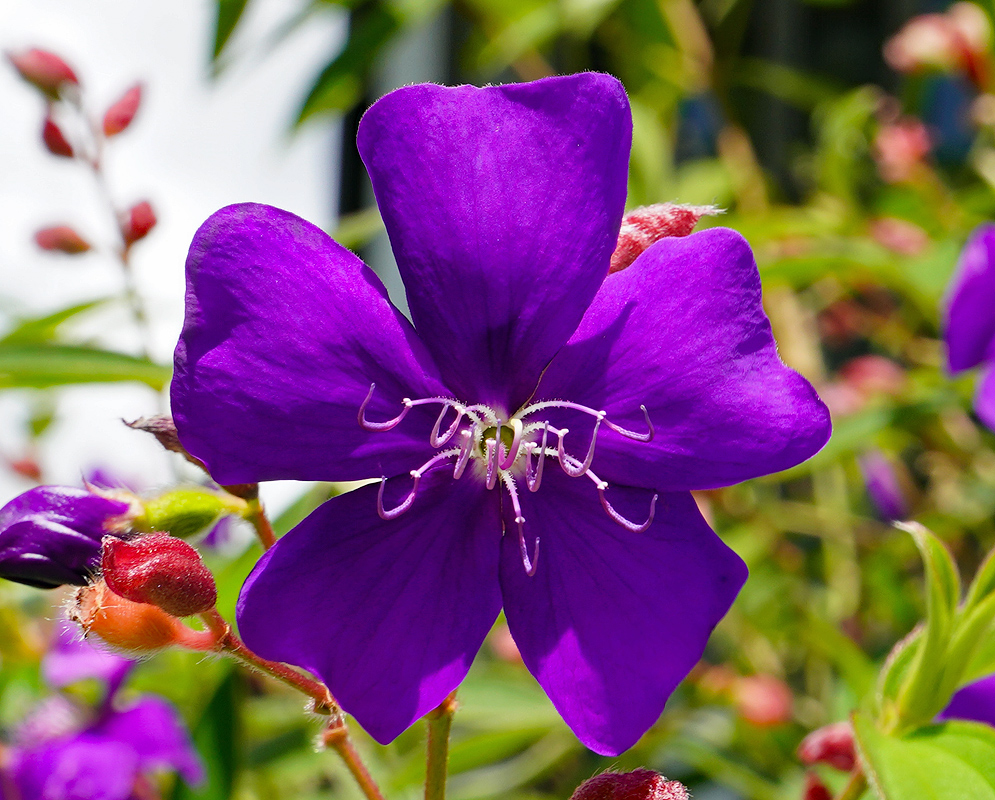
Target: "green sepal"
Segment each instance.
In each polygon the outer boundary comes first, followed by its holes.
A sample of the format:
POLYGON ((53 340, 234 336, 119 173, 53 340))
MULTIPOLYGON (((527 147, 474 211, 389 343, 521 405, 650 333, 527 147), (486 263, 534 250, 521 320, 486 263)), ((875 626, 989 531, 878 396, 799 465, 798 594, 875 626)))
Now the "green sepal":
POLYGON ((193 536, 210 526, 222 516, 231 514, 244 515, 248 506, 245 501, 226 493, 219 493, 198 487, 187 487, 173 490, 157 497, 144 501, 144 510, 134 521, 133 526, 139 530, 168 532, 177 537, 186 538, 193 536))

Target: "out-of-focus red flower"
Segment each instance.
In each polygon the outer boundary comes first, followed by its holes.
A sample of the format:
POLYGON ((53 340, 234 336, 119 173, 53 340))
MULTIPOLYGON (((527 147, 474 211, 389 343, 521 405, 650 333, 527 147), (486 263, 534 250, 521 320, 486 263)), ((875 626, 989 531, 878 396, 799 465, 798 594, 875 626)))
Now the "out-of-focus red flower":
POLYGON ((78 85, 79 81, 74 71, 63 59, 51 52, 35 48, 21 53, 7 53, 8 59, 23 78, 52 99, 57 99, 62 88, 66 85, 78 85))
POLYGON ((130 88, 114 103, 108 108, 103 120, 103 129, 105 136, 113 136, 125 130, 131 123, 137 112, 141 102, 143 88, 141 82, 130 88))
POLYGON ((751 724, 762 727, 776 726, 790 721, 792 715, 793 697, 790 689, 785 682, 771 675, 758 674, 737 679, 733 687, 733 698, 737 709, 742 718, 751 724))
POLYGON ((984 86, 988 77, 987 52, 992 40, 991 23, 982 9, 972 2, 957 2, 943 14, 933 13, 916 16, 884 45, 884 58, 892 68, 902 73, 911 73, 934 69, 946 71, 961 70, 978 86, 984 86))
POLYGON ((905 220, 893 217, 884 217, 871 221, 870 226, 870 233, 873 239, 883 246, 900 255, 913 256, 921 254, 929 245, 929 236, 921 227, 905 220))
POLYGON ((798 757, 803 764, 810 766, 819 763, 826 764, 844 772, 850 772, 856 765, 856 756, 853 731, 849 722, 843 721, 825 726, 814 731, 804 738, 798 749, 798 757))
POLYGON ((146 236, 157 223, 157 217, 148 201, 141 201, 130 208, 126 213, 121 227, 122 235, 128 247, 146 236))
POLYGON ((851 359, 840 367, 839 374, 846 382, 867 399, 878 394, 896 396, 904 390, 907 383, 906 371, 898 364, 890 359, 879 355, 870 354, 851 359))
POLYGON ((803 795, 803 800, 832 800, 833 795, 828 788, 816 774, 809 771, 806 775, 805 785, 803 795))
POLYGON ((59 225, 40 229, 35 235, 36 244, 43 250, 60 252, 73 255, 84 253, 91 249, 91 245, 72 227, 65 225, 59 225))
POLYGON ((931 149, 931 140, 925 125, 919 119, 912 117, 904 117, 896 120, 883 123, 879 128, 873 144, 873 153, 882 179, 889 183, 898 183, 909 181, 921 170, 931 149))
POLYGON ((42 139, 45 146, 50 153, 57 156, 71 158, 75 155, 72 147, 57 124, 50 117, 46 117, 43 124, 42 133, 42 139))

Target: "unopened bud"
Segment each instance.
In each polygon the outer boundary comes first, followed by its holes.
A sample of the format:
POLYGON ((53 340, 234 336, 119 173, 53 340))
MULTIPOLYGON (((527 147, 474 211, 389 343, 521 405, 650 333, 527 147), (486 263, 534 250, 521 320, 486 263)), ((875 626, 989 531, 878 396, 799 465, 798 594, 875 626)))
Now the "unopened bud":
POLYGON ((92 247, 74 228, 64 225, 60 225, 42 229, 36 232, 35 237, 36 244, 43 250, 60 252, 73 255, 88 252, 92 247))
POLYGON ((198 650, 212 649, 216 639, 209 631, 195 631, 161 609, 153 605, 131 601, 116 594, 102 580, 77 590, 73 607, 69 616, 82 627, 85 635, 95 635, 112 647, 129 653, 144 654, 175 645, 198 650))
POLYGON ((198 487, 183 487, 144 501, 144 511, 132 521, 136 530, 168 532, 178 537, 187 538, 196 535, 214 523, 219 517, 229 514, 245 515, 248 508, 246 501, 228 494, 223 494, 198 487))
POLYGON ((75 73, 63 59, 53 53, 39 49, 32 49, 20 54, 8 53, 7 57, 23 78, 52 99, 57 99, 60 91, 66 84, 78 85, 79 81, 75 73))
POLYGON ((804 764, 809 766, 819 763, 826 764, 844 772, 851 772, 856 764, 856 757, 853 732, 850 722, 842 721, 819 728, 805 737, 799 746, 797 752, 799 760, 804 764))
POLYGON ((679 781, 669 781, 659 773, 646 769, 639 769, 628 773, 608 772, 592 777, 580 785, 569 800, 688 800, 689 796, 686 788, 679 781))
POLYGON ((815 773, 807 772, 803 796, 803 800, 832 800, 833 795, 829 789, 815 773))
POLYGON ((783 681, 771 675, 755 675, 737 679, 733 689, 734 702, 742 718, 753 725, 762 727, 773 726, 785 723, 791 720, 793 699, 790 689, 783 681))
POLYGON ((46 117, 43 124, 42 137, 44 145, 53 155, 70 158, 74 156, 74 150, 56 123, 50 117, 46 117))
POLYGON ((125 92, 123 96, 110 106, 105 114, 103 121, 103 130, 106 137, 113 136, 125 130, 131 123, 140 105, 142 92, 142 86, 140 83, 133 86, 125 92))
POLYGON ((637 208, 623 219, 616 247, 612 255, 609 272, 614 273, 631 265, 635 259, 651 245, 663 238, 676 236, 680 237, 689 235, 702 216, 720 214, 721 210, 714 206, 698 206, 663 203, 637 208))
POLYGON ((205 612, 214 607, 217 600, 217 591, 213 574, 204 565, 199 553, 186 542, 164 533, 154 533, 126 541, 112 537, 104 537, 101 563, 103 577, 110 589, 120 596, 133 601, 157 606, 173 616, 182 617, 205 612))
POLYGON ((141 201, 130 208, 126 213, 121 226, 121 232, 126 244, 130 246, 146 236, 157 223, 156 215, 148 201, 141 201))

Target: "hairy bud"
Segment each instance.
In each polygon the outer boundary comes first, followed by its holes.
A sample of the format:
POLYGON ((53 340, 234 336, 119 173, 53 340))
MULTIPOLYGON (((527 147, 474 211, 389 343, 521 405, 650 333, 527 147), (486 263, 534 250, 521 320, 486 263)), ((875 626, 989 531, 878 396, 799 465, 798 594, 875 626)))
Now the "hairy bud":
POLYGON ((182 617, 204 612, 214 607, 217 600, 217 591, 213 574, 205 566, 198 552, 186 542, 164 533, 154 533, 126 541, 112 537, 104 537, 101 562, 103 578, 112 591, 128 600, 157 606, 173 616, 182 617))
POLYGON ((91 245, 72 227, 64 225, 59 225, 42 229, 37 231, 34 238, 36 243, 42 250, 59 252, 72 255, 84 253, 91 249, 91 245))
POLYGON ((61 89, 67 84, 77 86, 79 82, 75 73, 63 59, 53 53, 39 49, 32 49, 22 53, 7 53, 8 59, 23 78, 52 99, 57 99, 61 89))
POLYGON ((646 769, 639 769, 628 773, 608 772, 592 777, 580 785, 569 800, 688 800, 689 796, 686 788, 679 781, 669 781, 659 773, 646 769))
POLYGON ((637 208, 623 219, 616 247, 612 255, 609 272, 614 273, 631 265, 636 258, 650 246, 661 239, 667 237, 689 235, 702 216, 720 214, 720 210, 713 206, 696 206, 665 203, 637 208))
POLYGON ((143 85, 139 83, 130 88, 114 103, 108 108, 103 120, 103 129, 105 136, 111 137, 125 130, 131 123, 137 112, 141 102, 143 85))
POLYGON ((61 157, 72 158, 74 155, 74 150, 58 126, 50 117, 46 117, 43 124, 42 135, 43 142, 48 151, 54 155, 61 157))
POLYGON ((148 201, 141 201, 130 208, 125 215, 121 225, 121 232, 127 246, 130 246, 146 236, 157 223, 156 215, 148 201))
POLYGON ((797 750, 799 760, 806 765, 823 763, 845 772, 852 771, 856 764, 856 757, 853 732, 850 722, 842 721, 819 728, 804 738, 797 750))

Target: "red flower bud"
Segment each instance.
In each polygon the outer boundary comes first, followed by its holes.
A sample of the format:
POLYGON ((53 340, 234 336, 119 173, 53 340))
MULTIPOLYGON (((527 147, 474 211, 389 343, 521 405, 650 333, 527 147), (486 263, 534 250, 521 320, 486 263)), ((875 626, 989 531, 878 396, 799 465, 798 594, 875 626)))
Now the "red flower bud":
POLYGON ((66 84, 78 85, 79 81, 74 71, 58 56, 50 52, 38 49, 32 49, 20 54, 7 53, 7 57, 23 78, 51 98, 57 99, 60 89, 66 84))
POLYGON ((686 788, 679 781, 669 781, 661 775, 648 769, 639 769, 628 773, 607 772, 593 777, 581 784, 571 796, 570 800, 688 800, 689 796, 686 788))
POLYGON ((791 719, 793 699, 790 689, 782 680, 770 675, 755 675, 737 679, 733 691, 736 707, 743 719, 754 725, 763 727, 779 725, 787 722, 791 719))
POLYGON ((689 235, 702 216, 721 213, 715 206, 696 206, 665 203, 638 208, 624 218, 622 222, 616 247, 612 255, 609 272, 613 273, 626 268, 643 252, 652 244, 665 237, 689 235))
POLYGON ((126 599, 156 606, 177 618, 204 612, 214 607, 217 599, 217 592, 214 577, 203 563, 199 554, 192 546, 166 533, 154 533, 126 541, 113 537, 103 538, 102 563, 103 577, 110 589, 126 599))
POLYGON ((809 772, 806 775, 806 779, 803 797, 803 800, 832 800, 833 796, 831 792, 816 774, 809 772))
POLYGON ((50 117, 46 117, 43 125, 42 136, 43 143, 52 154, 57 156, 70 158, 74 156, 74 150, 60 129, 50 117))
POLYGON ((106 137, 113 136, 125 130, 131 123, 140 105, 142 92, 142 84, 138 83, 127 90, 121 98, 111 105, 105 114, 103 121, 103 130, 106 137))
POLYGON ((157 223, 156 215, 148 201, 142 201, 129 208, 121 227, 122 235, 127 245, 130 246, 147 235, 157 223))
POLYGON ((41 229, 35 233, 35 241, 42 250, 60 252, 73 255, 86 252, 91 249, 91 245, 72 228, 64 225, 41 229))
POLYGON ((843 721, 825 726, 809 734, 800 744, 797 752, 799 760, 804 764, 811 765, 823 763, 845 772, 853 771, 856 762, 853 731, 849 722, 843 721))

